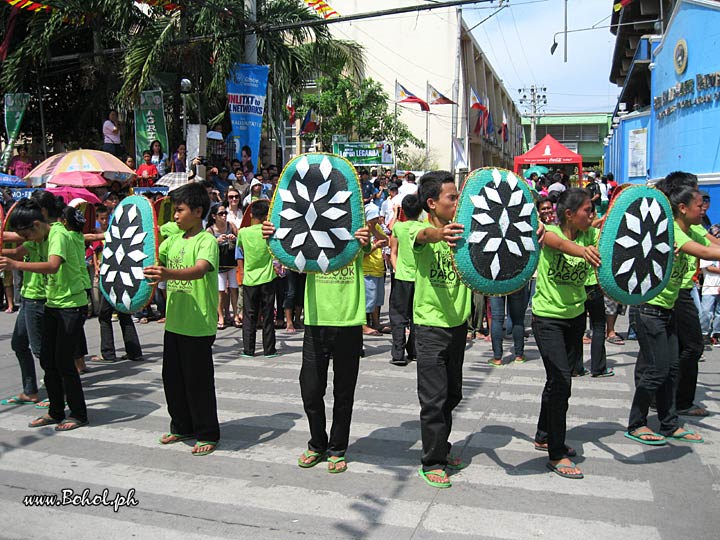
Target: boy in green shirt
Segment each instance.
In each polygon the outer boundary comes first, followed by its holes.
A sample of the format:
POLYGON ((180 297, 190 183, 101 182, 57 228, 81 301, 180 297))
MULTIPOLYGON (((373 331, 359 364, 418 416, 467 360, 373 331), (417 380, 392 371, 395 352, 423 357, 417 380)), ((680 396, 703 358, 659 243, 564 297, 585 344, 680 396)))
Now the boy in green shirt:
POLYGON ((424 226, 417 220, 423 209, 416 194, 409 194, 402 199, 402 209, 408 221, 394 223, 390 240, 391 256, 391 263, 394 270, 394 277, 391 284, 389 307, 389 315, 392 333, 391 365, 404 366, 416 358, 415 341, 415 326, 412 320, 412 315, 415 286, 415 258, 413 248, 409 235, 411 231, 424 226), (411 330, 406 342, 405 333, 407 326, 411 330))
POLYGON ((416 328, 418 391, 423 449, 421 466, 418 472, 429 485, 440 488, 450 487, 451 483, 445 468, 458 470, 466 467, 458 458, 449 454, 451 446, 448 440, 452 425, 452 412, 462 399, 462 368, 464 359, 466 323, 470 310, 470 291, 459 279, 452 264, 450 248, 460 239, 464 228, 461 224, 452 223, 459 197, 452 173, 445 171, 436 171, 425 174, 420 180, 418 197, 429 217, 426 226, 411 231, 409 237, 415 251, 416 277, 413 317, 416 328))
POLYGON ((274 320, 274 309, 276 290, 275 280, 276 276, 273 264, 273 259, 262 233, 262 223, 267 217, 270 202, 263 200, 259 200, 254 202, 250 209, 251 213, 251 227, 238 229, 237 245, 243 252, 243 268, 244 272, 243 285, 243 356, 248 357, 254 356, 258 319, 262 314, 263 320, 262 336, 263 340, 263 354, 267 357, 277 356, 274 320))
POLYGON ((212 349, 217 327, 218 291, 218 243, 212 235, 204 230, 202 219, 209 209, 210 199, 204 187, 196 183, 189 183, 172 192, 171 197, 175 207, 174 219, 179 229, 179 233, 171 234, 162 242, 159 252, 159 264, 145 268, 145 276, 155 282, 167 281, 167 300, 162 373, 165 394, 171 419, 170 431, 160 438, 160 444, 169 444, 194 437, 197 441, 192 451, 193 456, 207 455, 215 450, 220 437, 215 390, 212 349))

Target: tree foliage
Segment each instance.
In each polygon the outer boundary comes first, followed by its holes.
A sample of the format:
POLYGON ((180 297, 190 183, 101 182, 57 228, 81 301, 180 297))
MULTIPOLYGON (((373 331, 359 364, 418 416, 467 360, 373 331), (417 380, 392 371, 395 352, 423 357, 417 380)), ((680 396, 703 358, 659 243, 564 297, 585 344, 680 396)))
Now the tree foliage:
POLYGON ((332 135, 346 135, 349 140, 362 141, 388 141, 394 144, 398 159, 403 159, 410 145, 424 149, 424 143, 413 134, 405 123, 399 120, 389 106, 390 102, 388 94, 383 90, 380 83, 370 78, 358 82, 342 75, 331 77, 318 77, 317 82, 317 92, 303 94, 299 103, 299 110, 303 115, 311 107, 320 117, 320 130, 307 136, 320 138, 324 149, 332 149, 332 135))

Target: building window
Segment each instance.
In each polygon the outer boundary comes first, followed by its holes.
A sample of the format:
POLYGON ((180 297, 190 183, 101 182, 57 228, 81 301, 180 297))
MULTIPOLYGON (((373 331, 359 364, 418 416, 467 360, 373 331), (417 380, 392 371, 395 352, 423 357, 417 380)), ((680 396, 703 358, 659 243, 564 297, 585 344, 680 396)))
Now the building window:
POLYGON ((600 141, 600 126, 596 124, 596 125, 582 125, 582 131, 580 140, 585 141, 600 141))

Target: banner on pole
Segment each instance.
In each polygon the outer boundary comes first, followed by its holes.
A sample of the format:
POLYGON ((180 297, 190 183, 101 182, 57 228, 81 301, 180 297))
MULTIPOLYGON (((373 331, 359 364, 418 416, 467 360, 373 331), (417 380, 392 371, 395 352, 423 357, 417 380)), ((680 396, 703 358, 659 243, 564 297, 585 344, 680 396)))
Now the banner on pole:
POLYGON ((159 140, 163 150, 168 156, 172 154, 170 152, 164 113, 163 96, 161 90, 153 90, 141 92, 140 101, 134 112, 135 124, 135 142, 136 162, 139 166, 143 161, 142 156, 144 150, 149 150, 152 141, 159 140))
POLYGON ((243 148, 249 149, 249 159, 257 168, 263 116, 265 109, 269 65, 235 64, 227 81, 228 105, 231 123, 231 133, 229 142, 233 145, 231 153, 244 163, 248 160, 243 160, 242 152, 243 148))
POLYGON ((31 95, 27 93, 6 93, 4 99, 4 108, 6 132, 8 137, 6 146, 0 158, 0 169, 6 170, 12 155, 14 146, 20 132, 20 128, 25 111, 31 95))
POLYGON ((344 157, 354 165, 368 165, 394 166, 394 149, 391 143, 383 141, 377 142, 333 142, 333 153, 344 157))

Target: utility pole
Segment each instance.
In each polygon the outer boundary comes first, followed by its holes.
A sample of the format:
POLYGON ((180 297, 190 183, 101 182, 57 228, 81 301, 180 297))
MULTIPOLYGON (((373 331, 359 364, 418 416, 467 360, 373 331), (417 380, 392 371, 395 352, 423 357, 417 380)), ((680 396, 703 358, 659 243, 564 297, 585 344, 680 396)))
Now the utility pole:
POLYGON ((537 141, 536 133, 537 119, 542 116, 541 109, 547 104, 546 87, 532 86, 524 88, 518 90, 520 95, 519 104, 526 106, 526 112, 525 116, 531 118, 530 148, 534 147, 537 141))
MULTIPOLYGON (((244 59, 246 64, 257 64, 257 35, 253 32, 245 32, 244 59)), ((257 11, 256 0, 245 0, 245 12, 246 18, 251 25, 255 23, 257 18, 257 11)))

